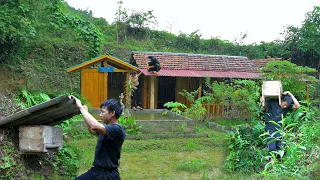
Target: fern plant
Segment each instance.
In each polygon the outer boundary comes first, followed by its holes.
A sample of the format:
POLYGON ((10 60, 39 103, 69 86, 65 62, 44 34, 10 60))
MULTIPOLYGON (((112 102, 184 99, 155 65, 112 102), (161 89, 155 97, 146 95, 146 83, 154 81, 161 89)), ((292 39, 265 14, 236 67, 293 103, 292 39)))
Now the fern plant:
POLYGON ((41 103, 42 103, 51 99, 47 94, 39 92, 30 92, 24 89, 23 89, 15 96, 15 100, 18 105, 23 107, 25 109, 41 103))

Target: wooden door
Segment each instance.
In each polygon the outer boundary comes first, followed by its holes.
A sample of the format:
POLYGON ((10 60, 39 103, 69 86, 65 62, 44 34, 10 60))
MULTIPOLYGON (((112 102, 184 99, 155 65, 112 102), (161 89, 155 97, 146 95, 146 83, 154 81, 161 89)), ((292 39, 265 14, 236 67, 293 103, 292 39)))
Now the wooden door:
POLYGON ((81 95, 87 100, 91 107, 92 108, 100 108, 101 103, 105 101, 107 98, 108 73, 102 73, 98 72, 98 69, 82 69, 81 72, 81 95))

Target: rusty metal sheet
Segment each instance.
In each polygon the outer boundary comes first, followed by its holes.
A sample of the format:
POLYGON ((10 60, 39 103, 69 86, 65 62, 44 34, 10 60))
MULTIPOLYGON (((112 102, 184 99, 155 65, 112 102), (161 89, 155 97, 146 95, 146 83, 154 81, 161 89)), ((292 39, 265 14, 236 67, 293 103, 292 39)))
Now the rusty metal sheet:
POLYGON ((79 109, 75 105, 75 100, 71 98, 66 94, 45 102, 29 108, 18 112, 2 119, 0 119, 0 128, 16 127, 20 126, 37 125, 47 125, 51 126, 56 125, 61 123, 65 120, 69 119, 74 116, 80 114, 79 109))

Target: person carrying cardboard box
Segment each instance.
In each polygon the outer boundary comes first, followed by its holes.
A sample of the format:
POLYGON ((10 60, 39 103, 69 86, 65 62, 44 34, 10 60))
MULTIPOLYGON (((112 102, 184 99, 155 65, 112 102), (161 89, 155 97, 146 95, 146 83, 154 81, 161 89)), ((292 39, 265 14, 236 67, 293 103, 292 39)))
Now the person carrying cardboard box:
MULTIPOLYGON (((270 133, 270 137, 267 141, 267 146, 269 155, 271 154, 269 153, 276 151, 281 150, 281 141, 279 140, 275 141, 272 139, 276 138, 280 139, 281 138, 281 134, 275 132, 276 132, 282 128, 282 121, 289 111, 291 111, 300 107, 300 105, 298 101, 295 97, 291 92, 287 91, 283 93, 278 97, 281 99, 275 98, 270 97, 272 96, 265 96, 266 92, 263 92, 267 89, 264 85, 262 89, 263 93, 260 99, 260 106, 264 108, 265 114, 265 131, 270 133), (274 121, 281 126, 276 125, 270 121, 274 121), (276 134, 274 134, 271 138, 271 136, 274 132, 276 134)), ((274 93, 274 97, 278 96, 274 93)), ((277 158, 281 158, 278 155, 277 158)), ((279 91, 274 91, 277 92, 279 91)))

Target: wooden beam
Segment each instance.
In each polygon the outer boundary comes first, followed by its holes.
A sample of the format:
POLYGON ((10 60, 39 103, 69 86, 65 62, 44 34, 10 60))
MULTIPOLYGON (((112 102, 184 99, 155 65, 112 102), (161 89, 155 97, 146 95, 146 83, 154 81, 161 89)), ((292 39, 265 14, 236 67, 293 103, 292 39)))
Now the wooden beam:
POLYGON ((85 67, 96 63, 102 61, 104 62, 104 66, 106 67, 108 66, 107 62, 113 63, 128 71, 134 70, 137 71, 141 71, 138 68, 130 64, 118 59, 113 57, 109 55, 104 55, 96 58, 82 63, 69 68, 67 70, 68 73, 78 70, 79 70, 85 67))
POLYGON ((98 72, 98 69, 89 69, 83 68, 82 67, 81 72, 98 72))
POLYGON ((132 93, 129 92, 130 90, 128 86, 129 81, 130 77, 130 73, 126 73, 126 90, 125 88, 126 92, 125 96, 126 98, 125 97, 126 101, 126 105, 127 107, 125 108, 130 109, 131 109, 131 98, 130 94, 132 93))
POLYGON ((155 76, 151 76, 150 79, 150 109, 154 109, 155 108, 154 104, 155 106, 155 84, 156 78, 155 76))
POLYGON ((201 98, 202 90, 202 80, 204 80, 200 77, 199 87, 198 98, 198 99, 201 98))
POLYGON ((106 58, 108 56, 103 56, 99 57, 95 59, 87 61, 75 66, 68 69, 67 70, 68 73, 78 70, 86 66, 93 64, 102 60, 106 58))
POLYGON ((115 67, 114 72, 122 72, 129 73, 131 71, 127 70, 117 69, 115 67))
POLYGON ((108 98, 108 73, 104 73, 104 80, 105 82, 104 87, 105 87, 104 90, 105 88, 104 93, 104 100, 103 101, 107 100, 108 98))
POLYGON ((105 56, 109 59, 109 62, 113 61, 113 62, 118 64, 116 65, 118 65, 127 70, 131 70, 140 71, 138 68, 130 64, 123 61, 117 59, 109 55, 105 56))
MULTIPOLYGON (((125 70, 114 68, 113 72, 117 73, 119 72, 124 73, 128 73, 131 71, 125 70)), ((98 69, 88 69, 82 68, 82 71, 91 72, 97 72, 100 70, 98 69)), ((112 73, 112 72, 108 72, 111 73, 112 73)))
POLYGON ((143 100, 143 108, 145 109, 149 109, 149 103, 148 105, 150 95, 149 94, 149 86, 150 82, 149 80, 149 76, 144 76, 143 79, 143 94, 142 92, 143 100))
POLYGON ((155 79, 155 83, 154 98, 155 98, 154 101, 154 108, 157 109, 158 107, 158 88, 159 90, 158 83, 159 85, 158 80, 159 80, 156 76, 155 79))
MULTIPOLYGON (((185 87, 186 91, 190 92, 190 77, 187 77, 185 81, 185 87)), ((185 99, 186 103, 184 104, 188 107, 192 106, 191 105, 191 103, 189 100, 188 101, 186 97, 185 99)))

